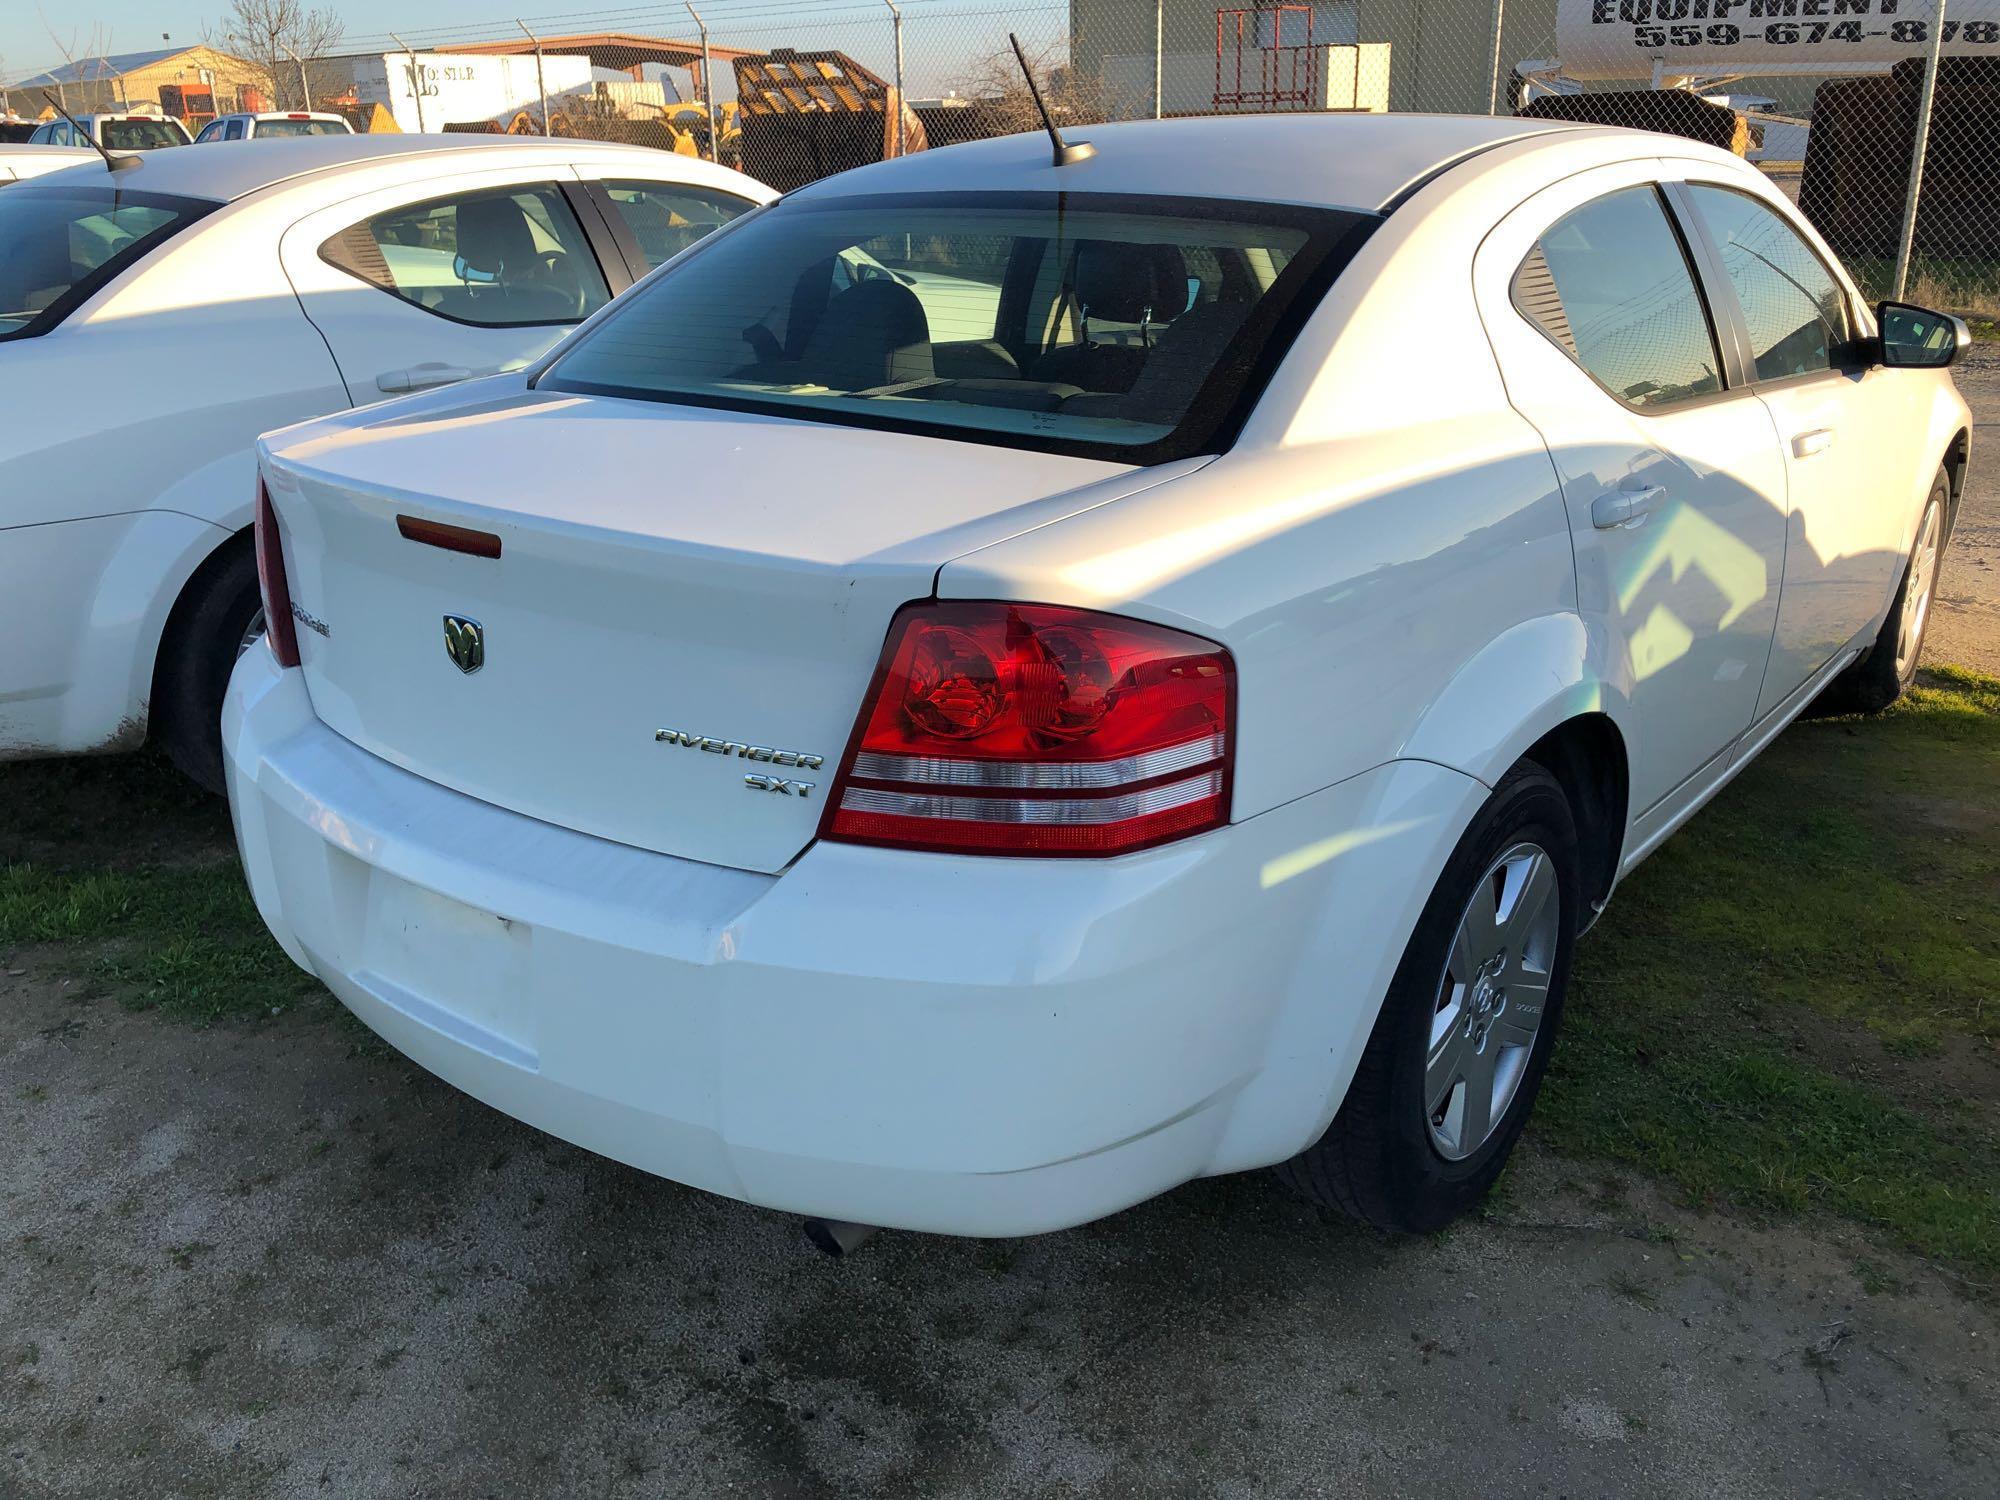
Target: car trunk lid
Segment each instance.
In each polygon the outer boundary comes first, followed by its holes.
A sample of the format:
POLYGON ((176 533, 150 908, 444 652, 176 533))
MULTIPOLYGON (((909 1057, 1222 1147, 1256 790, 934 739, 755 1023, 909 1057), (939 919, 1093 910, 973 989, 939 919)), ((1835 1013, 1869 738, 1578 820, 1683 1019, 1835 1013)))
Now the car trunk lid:
POLYGON ((810 841, 896 608, 931 593, 937 568, 956 555, 1193 466, 1146 470, 1021 450, 612 398, 541 395, 516 389, 508 395, 318 424, 267 447, 266 470, 285 545, 306 681, 319 717, 352 742, 431 781, 549 822, 677 856, 760 871, 780 870, 810 841))

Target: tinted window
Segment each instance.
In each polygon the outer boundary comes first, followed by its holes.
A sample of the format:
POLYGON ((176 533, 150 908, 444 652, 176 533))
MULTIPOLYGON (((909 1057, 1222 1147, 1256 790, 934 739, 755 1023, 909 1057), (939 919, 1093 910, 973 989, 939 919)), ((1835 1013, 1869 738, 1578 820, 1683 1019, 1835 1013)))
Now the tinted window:
POLYGON ((745 221, 636 292, 543 378, 543 385, 921 431, 1144 462, 1208 450, 1255 392, 1298 321, 1372 219, 1362 214, 1245 203, 1075 194, 944 194, 787 200, 745 221), (1215 297, 1196 304, 1190 293, 1213 274, 1215 297))
POLYGON ((1639 187, 1612 194, 1577 209, 1546 231, 1515 276, 1515 304, 1610 391, 1635 407, 1654 407, 1722 390, 1715 339, 1683 248, 1654 188, 1639 187))
POLYGON ((558 189, 548 184, 454 195, 373 217, 329 239, 320 249, 323 259, 425 310, 462 322, 490 326, 577 322, 609 300, 609 290, 578 221, 558 189))
POLYGON ((97 288, 143 254, 212 209, 213 204, 140 192, 26 185, 0 195, 0 340, 44 333, 97 288))
POLYGON ((603 184, 614 208, 633 235, 649 271, 753 206, 750 202, 730 194, 686 186, 636 181, 611 181, 603 184))
POLYGON ((184 136, 176 126, 163 120, 145 119, 102 120, 98 127, 99 138, 108 150, 140 150, 176 146, 186 143, 184 136))
POLYGON ((223 122, 217 121, 212 121, 202 129, 196 137, 195 143, 199 144, 221 139, 224 126, 223 122))
POLYGON ((1850 336, 1845 299, 1833 277, 1798 233, 1775 213, 1747 195, 1717 187, 1691 185, 1691 194, 1720 252, 1725 271, 1742 306, 1751 341, 1756 377, 1765 381, 1827 369, 1840 359, 1850 336))
POLYGON ((242 119, 232 119, 227 122, 224 132, 224 140, 229 141, 239 140, 244 137, 246 125, 242 119))

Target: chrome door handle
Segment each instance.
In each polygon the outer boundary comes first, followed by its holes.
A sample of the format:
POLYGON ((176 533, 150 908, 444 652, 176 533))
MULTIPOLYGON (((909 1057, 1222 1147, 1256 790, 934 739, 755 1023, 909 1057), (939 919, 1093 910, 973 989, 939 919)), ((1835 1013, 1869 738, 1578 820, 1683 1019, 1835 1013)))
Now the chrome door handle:
POLYGON ((415 392, 470 379, 476 372, 467 368, 427 362, 408 368, 383 372, 375 379, 378 390, 391 394, 415 392))
POLYGON ((1649 485, 1640 488, 1614 491, 1600 496, 1593 502, 1591 513, 1594 527, 1601 529, 1629 529, 1639 526, 1667 493, 1663 486, 1649 485))
POLYGON ((1797 458, 1807 458, 1826 451, 1834 444, 1835 432, 1830 428, 1822 428, 1799 433, 1792 440, 1792 451, 1797 458))

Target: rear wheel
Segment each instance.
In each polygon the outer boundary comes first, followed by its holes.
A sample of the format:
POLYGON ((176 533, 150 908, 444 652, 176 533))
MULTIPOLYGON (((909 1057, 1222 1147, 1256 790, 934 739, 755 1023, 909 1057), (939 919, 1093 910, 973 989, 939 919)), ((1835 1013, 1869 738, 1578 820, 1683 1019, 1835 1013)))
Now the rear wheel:
POLYGON ((1948 537, 1949 475, 1942 469, 1935 478, 1918 525, 1917 535, 1899 590, 1869 652, 1833 680, 1812 706, 1814 715, 1880 712, 1896 702, 1914 679, 1931 616, 1944 550, 1948 537))
POLYGON ((1560 1018, 1580 905, 1578 841, 1573 815, 1560 785, 1541 767, 1525 762, 1503 780, 1453 853, 1407 946, 1348 1094, 1323 1138, 1277 1170, 1297 1191, 1325 1206, 1382 1229, 1420 1233, 1441 1227, 1477 1203, 1496 1180, 1516 1142, 1540 1085, 1560 1018))
POLYGON ((198 571, 171 616, 156 670, 153 712, 157 739, 175 765, 197 783, 219 795, 224 791, 220 735, 220 712, 229 677, 240 654, 263 633, 264 622, 253 550, 247 541, 230 543, 198 571))

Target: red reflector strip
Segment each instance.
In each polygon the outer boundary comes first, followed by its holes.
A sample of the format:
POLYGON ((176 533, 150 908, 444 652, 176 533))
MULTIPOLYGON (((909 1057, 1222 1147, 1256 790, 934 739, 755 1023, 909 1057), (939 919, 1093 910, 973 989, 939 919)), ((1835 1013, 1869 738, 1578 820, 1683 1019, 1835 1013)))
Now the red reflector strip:
POLYGON ((1182 772, 1222 758, 1227 740, 1219 733, 1118 760, 1091 762, 1029 762, 905 756, 865 751, 856 754, 851 775, 862 780, 974 788, 1065 791, 1094 791, 1124 786, 1182 772))
POLYGON ((497 558, 501 556, 502 546, 501 538, 495 534, 399 514, 396 519, 399 532, 405 539, 420 543, 484 558, 497 558))
POLYGON ((973 797, 894 791, 869 787, 848 787, 843 793, 841 811, 891 814, 914 819, 934 819, 1022 825, 1086 825, 1122 822, 1220 796, 1221 774, 1214 772, 1133 793, 1085 798, 1041 798, 973 797))
POLYGON ((943 852, 1032 855, 1102 855, 1126 853, 1220 826, 1224 820, 1221 795, 1217 794, 1116 824, 1032 824, 955 821, 851 810, 844 804, 835 811, 831 832, 846 841, 943 852))

